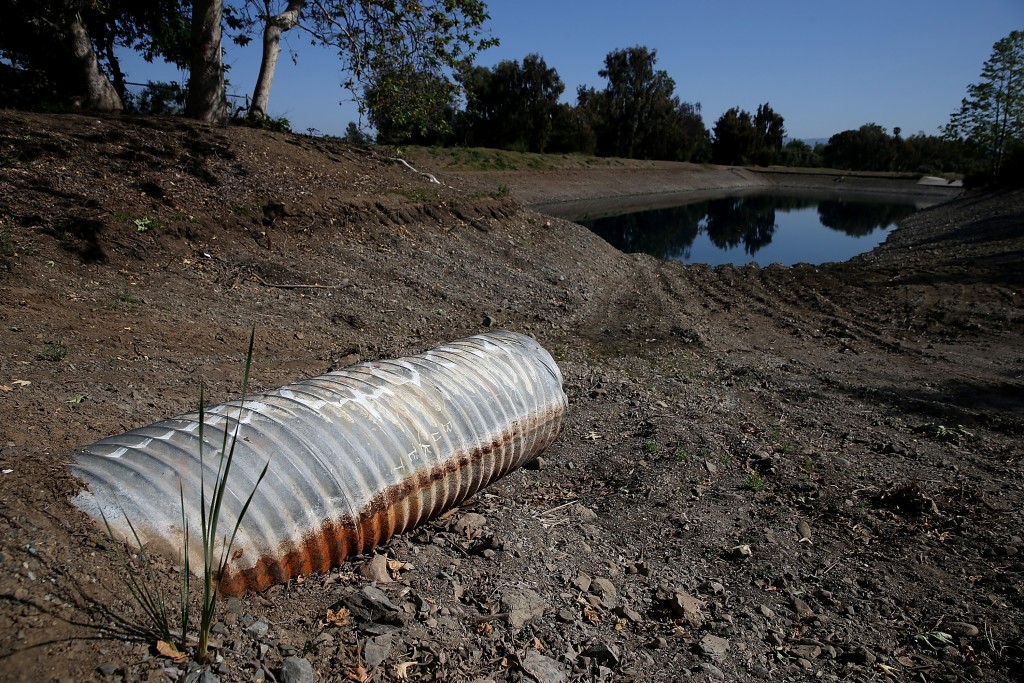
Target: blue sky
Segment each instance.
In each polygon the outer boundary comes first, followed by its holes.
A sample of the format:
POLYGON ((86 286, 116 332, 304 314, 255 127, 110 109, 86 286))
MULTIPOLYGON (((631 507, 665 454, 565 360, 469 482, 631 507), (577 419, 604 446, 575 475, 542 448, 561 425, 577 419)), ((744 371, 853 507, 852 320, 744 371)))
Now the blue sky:
MULTIPOLYGON (((680 99, 700 103, 708 128, 730 107, 737 106, 752 112, 765 101, 784 117, 788 135, 801 138, 822 138, 872 121, 890 130, 899 125, 904 136, 920 132, 934 135, 958 107, 967 85, 976 81, 994 43, 1014 30, 1024 30, 1024 0, 629 0, 491 0, 489 29, 502 44, 481 54, 477 61, 485 66, 539 52, 566 84, 565 101, 574 102, 577 86, 604 87, 598 72, 608 51, 640 44, 657 50, 658 65, 675 80, 680 99)), ((359 114, 340 84, 337 60, 329 50, 314 48, 295 30, 286 36, 286 44, 297 52, 297 65, 283 52, 270 100, 270 115, 288 117, 295 131, 339 134, 359 114)), ((232 94, 251 92, 259 66, 259 39, 245 49, 226 43, 232 94)), ((132 81, 184 79, 186 74, 130 58, 123 64, 132 81)))

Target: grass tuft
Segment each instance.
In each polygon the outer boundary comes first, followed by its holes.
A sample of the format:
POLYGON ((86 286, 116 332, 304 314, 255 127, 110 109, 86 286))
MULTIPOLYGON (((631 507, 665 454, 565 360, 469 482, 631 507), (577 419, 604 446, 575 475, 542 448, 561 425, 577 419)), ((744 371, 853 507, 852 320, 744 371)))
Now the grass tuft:
MULTIPOLYGON (((216 602, 236 535, 259 486, 269 470, 269 461, 265 464, 228 533, 217 542, 222 523, 222 506, 226 493, 247 394, 254 348, 255 327, 250 336, 245 367, 242 394, 233 431, 226 420, 221 446, 217 453, 217 471, 208 493, 205 473, 205 462, 208 456, 205 446, 205 421, 207 413, 205 402, 205 388, 201 386, 199 399, 200 519, 203 553, 202 593, 198 629, 198 643, 193 658, 202 665, 209 657, 210 634, 216 613, 216 602)), ((175 645, 165 596, 155 584, 151 561, 131 520, 124 514, 145 572, 139 575, 127 551, 122 548, 127 588, 144 613, 155 636, 168 645, 172 654, 187 652, 192 603, 189 546, 189 518, 183 485, 179 483, 182 530, 182 566, 177 619, 180 625, 180 637, 175 645)), ((101 515, 111 537, 116 537, 101 508, 101 515)))

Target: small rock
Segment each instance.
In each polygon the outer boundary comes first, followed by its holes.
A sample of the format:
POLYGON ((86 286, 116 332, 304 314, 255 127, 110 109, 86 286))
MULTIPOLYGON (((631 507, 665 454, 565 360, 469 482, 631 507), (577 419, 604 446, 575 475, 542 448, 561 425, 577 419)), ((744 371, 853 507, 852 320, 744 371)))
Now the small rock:
POLYGON ((570 610, 566 608, 562 608, 557 611, 556 618, 564 623, 572 623, 576 621, 576 615, 570 610))
POLYGON ((590 522, 598 519, 597 513, 592 509, 581 504, 576 504, 573 508, 575 514, 579 517, 581 521, 590 522))
POLYGON ((979 635, 980 631, 978 627, 972 624, 964 622, 946 622, 944 625, 943 630, 954 636, 965 637, 975 637, 979 635))
POLYGON ((662 637, 657 637, 648 645, 653 649, 668 649, 669 644, 666 638, 662 637))
POLYGON ((584 657, 588 657, 600 663, 608 664, 612 666, 617 666, 619 659, 619 654, 614 645, 601 641, 597 641, 589 646, 581 653, 584 657))
POLYGON ((808 604, 801 599, 792 595, 791 600, 793 609, 797 616, 801 620, 809 620, 814 618, 815 614, 808 604))
POLYGON ((796 645, 789 648, 789 652, 796 657, 811 660, 818 658, 822 652, 821 648, 815 645, 796 645))
POLYGON ((811 528, 808 522, 802 519, 798 521, 797 526, 798 538, 799 542, 811 542, 811 528))
POLYGON ((104 676, 110 676, 114 674, 118 669, 118 665, 112 662, 103 662, 98 667, 98 671, 104 676))
POLYGON ((728 640, 711 634, 705 634, 699 641, 698 646, 701 652, 712 659, 720 662, 725 656, 729 649, 730 644, 728 640))
POLYGON ((388 570, 388 564, 386 556, 377 554, 370 561, 365 563, 359 570, 360 575, 374 582, 383 584, 392 583, 393 580, 388 570))
POLYGON ((669 606, 676 615, 682 618, 693 627, 699 627, 704 623, 705 619, 702 609, 703 603, 684 591, 676 591, 669 601, 669 606))
POLYGON ((538 683, 564 683, 568 680, 568 676, 561 665, 555 660, 542 654, 536 650, 530 649, 521 661, 521 667, 538 683))
POLYGON ((367 664, 372 668, 379 666, 387 657, 390 653, 393 646, 393 636, 389 634, 370 638, 363 647, 363 657, 367 664))
POLYGON ((545 458, 538 456, 529 461, 523 465, 523 469, 537 471, 545 469, 547 466, 547 462, 545 458))
POLYGON ((630 607, 620 606, 616 608, 616 612, 619 616, 628 620, 634 623, 639 623, 642 619, 641 615, 630 607))
POLYGON ((873 665, 878 658, 869 650, 863 646, 858 646, 846 652, 841 659, 863 665, 873 665))
POLYGON ((260 638, 266 635, 269 629, 269 625, 264 621, 260 620, 254 622, 244 629, 247 633, 254 638, 260 638))
POLYGON ((729 549, 728 554, 729 557, 734 560, 744 560, 749 558, 753 555, 751 547, 747 544, 740 544, 729 549))
POLYGON ((614 605, 617 598, 617 591, 613 583, 608 579, 599 577, 594 579, 591 584, 591 591, 600 596, 603 602, 610 607, 614 605))
POLYGON ((314 683, 315 680, 313 668, 309 661, 302 657, 289 656, 284 659, 282 665, 280 679, 283 683, 314 683))
POLYGON ((701 663, 699 668, 713 680, 725 680, 725 675, 722 670, 710 663, 701 663))
POLYGON ((505 611, 509 611, 509 622, 513 629, 518 630, 522 628, 526 622, 536 617, 542 616, 548 605, 540 595, 531 589, 524 588, 506 592, 502 598, 502 605, 505 611))
POLYGON ((453 523, 452 530, 456 533, 466 538, 473 538, 480 535, 481 531, 486 524, 486 519, 482 514, 470 512, 462 515, 453 523))
POLYGON ((573 581, 574 586, 584 593, 589 591, 593 580, 587 573, 580 572, 576 579, 573 581))
POLYGON ((387 594, 374 586, 364 586, 359 592, 360 596, 366 599, 373 606, 383 610, 398 611, 399 608, 391 601, 387 594))

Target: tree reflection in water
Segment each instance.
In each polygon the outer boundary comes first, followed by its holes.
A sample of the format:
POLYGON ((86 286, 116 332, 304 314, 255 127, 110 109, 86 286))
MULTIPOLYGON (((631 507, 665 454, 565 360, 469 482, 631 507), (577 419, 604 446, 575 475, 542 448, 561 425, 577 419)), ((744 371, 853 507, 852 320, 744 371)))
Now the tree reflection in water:
MULTIPOLYGON (((886 197, 882 200, 840 197, 826 199, 772 194, 749 194, 749 195, 707 199, 679 206, 646 210, 588 220, 579 221, 615 247, 627 253, 645 253, 662 258, 691 262, 693 246, 703 235, 712 246, 724 252, 741 248, 744 254, 752 258, 786 231, 789 224, 805 223, 811 215, 821 233, 796 236, 796 242, 828 241, 826 227, 853 238, 870 236, 878 230, 886 230, 916 210, 913 200, 886 197)), ((876 239, 861 250, 868 250, 881 240, 876 239)), ((840 254, 834 258, 845 259, 855 254, 840 254)), ((726 262, 731 259, 724 257, 714 262, 726 262)), ((836 260, 827 256, 823 260, 836 260)))

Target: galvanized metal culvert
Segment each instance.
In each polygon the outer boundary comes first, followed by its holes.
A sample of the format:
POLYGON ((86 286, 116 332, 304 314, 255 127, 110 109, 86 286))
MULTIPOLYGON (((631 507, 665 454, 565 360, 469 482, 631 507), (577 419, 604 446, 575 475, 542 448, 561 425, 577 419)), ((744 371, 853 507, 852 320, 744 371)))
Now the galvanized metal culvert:
MULTIPOLYGON (((206 410, 204 448, 207 487, 215 477, 218 455, 225 431, 239 433, 221 523, 232 525, 266 462, 271 463, 239 530, 221 588, 226 595, 261 589, 303 574, 321 572, 435 516, 540 454, 559 434, 567 406, 561 374, 551 355, 532 338, 512 332, 500 331, 464 338, 408 358, 364 363, 206 410)), ((182 547, 180 487, 184 490, 190 530, 190 557, 202 558, 199 527, 200 479, 199 413, 189 413, 105 439, 76 451, 70 469, 88 485, 72 502, 102 524, 100 510, 119 536, 132 539, 126 516, 147 545, 177 559, 182 547)))

